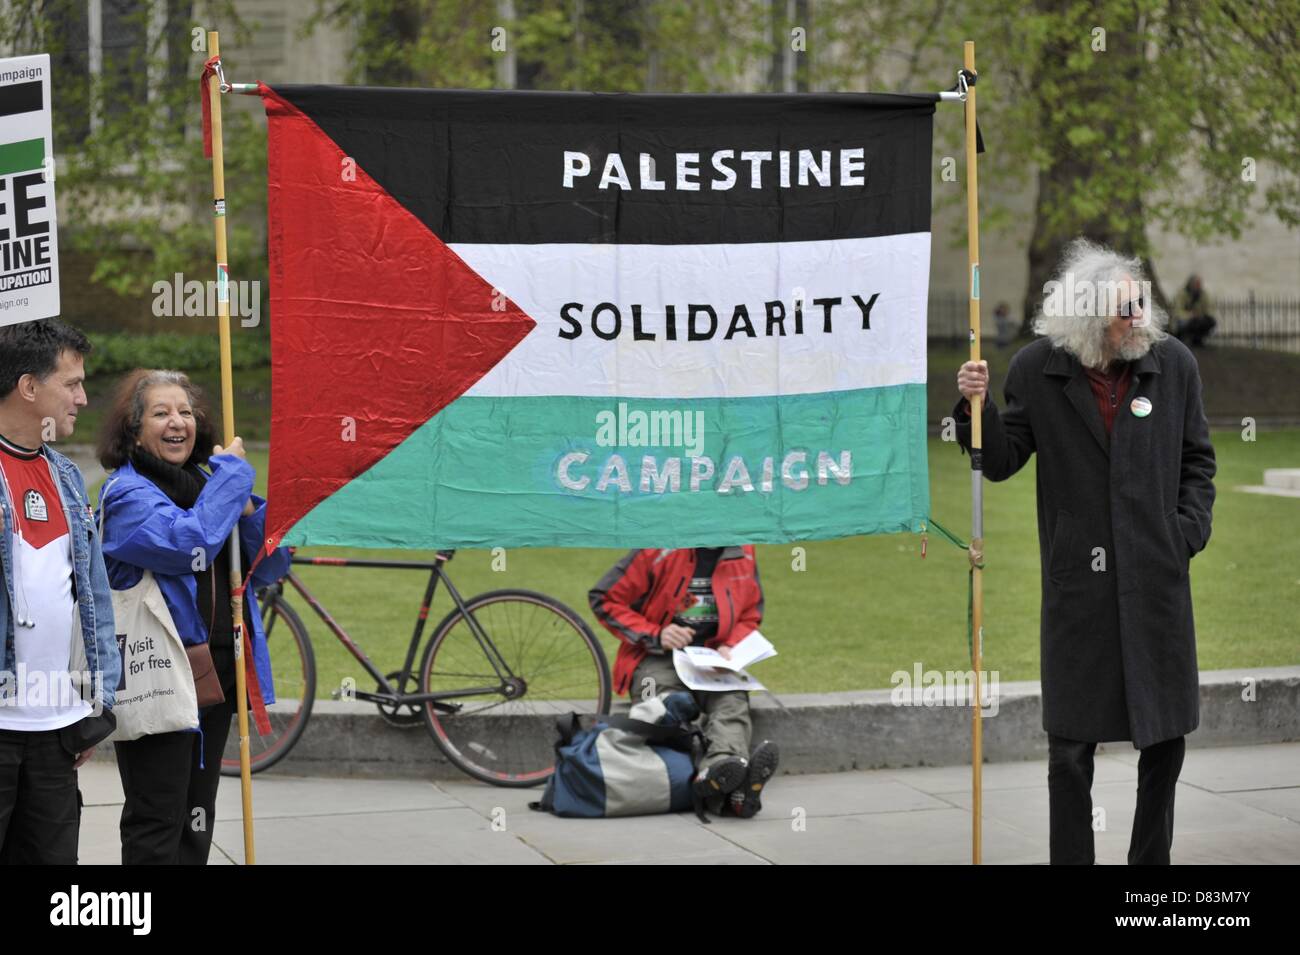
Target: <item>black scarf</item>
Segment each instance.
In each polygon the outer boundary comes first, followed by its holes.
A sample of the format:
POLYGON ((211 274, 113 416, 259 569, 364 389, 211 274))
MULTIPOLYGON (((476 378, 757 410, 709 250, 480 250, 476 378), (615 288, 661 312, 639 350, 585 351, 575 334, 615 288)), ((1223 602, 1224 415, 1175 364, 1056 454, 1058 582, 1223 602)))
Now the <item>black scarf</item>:
POLYGON ((192 462, 179 466, 158 457, 138 445, 132 449, 131 460, 136 470, 155 483, 177 506, 188 510, 193 508, 207 479, 206 475, 192 462))

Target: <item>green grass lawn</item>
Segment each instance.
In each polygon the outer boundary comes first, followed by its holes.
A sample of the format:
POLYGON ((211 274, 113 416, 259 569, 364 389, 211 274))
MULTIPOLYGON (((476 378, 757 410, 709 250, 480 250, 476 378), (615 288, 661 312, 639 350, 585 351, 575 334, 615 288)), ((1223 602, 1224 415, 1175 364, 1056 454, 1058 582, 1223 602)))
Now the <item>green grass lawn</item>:
MULTIPOLYGON (((757 548, 767 604, 763 631, 777 646, 781 656, 757 666, 755 673, 777 694, 887 687, 896 670, 968 668, 966 632, 967 559, 964 551, 932 532, 925 560, 920 559, 919 535, 900 534, 757 548), (806 547, 806 571, 792 570, 793 546, 806 547)), ((1237 485, 1261 483, 1265 467, 1300 467, 1300 430, 1262 432, 1254 442, 1243 442, 1239 431, 1214 431, 1219 467, 1213 536, 1206 550, 1192 560, 1191 571, 1200 665, 1203 669, 1285 665, 1300 663, 1300 500, 1249 494, 1233 490, 1237 485)), ((1037 679, 1040 578, 1036 525, 1034 459, 1011 482, 985 484, 985 667, 1006 680, 1037 679)), ((401 666, 426 578, 421 573, 342 568, 301 568, 307 584, 385 672, 401 666)), ((620 551, 581 549, 521 549, 508 552, 505 572, 493 572, 489 550, 459 551, 449 570, 464 596, 495 588, 522 587, 549 593, 582 612, 604 641, 612 662, 617 642, 592 620, 586 601, 587 588, 620 556, 620 551)), ((930 439, 931 515, 964 540, 970 535, 969 461, 952 444, 930 439)), ((325 697, 347 675, 363 680, 364 673, 318 619, 295 597, 311 632, 318 662, 320 696, 325 697)), ((432 557, 429 553, 312 547, 303 553, 338 556, 432 557)), ((451 606, 450 599, 440 594, 431 614, 431 627, 451 606)), ((250 457, 264 481, 266 455, 256 452, 250 457)))
MULTIPOLYGON (((812 692, 889 686, 890 675, 920 662, 925 669, 966 669, 966 555, 938 534, 931 534, 927 559, 919 557, 919 536, 905 534, 799 544, 806 549, 806 571, 792 570, 793 546, 764 545, 757 548, 767 598, 764 630, 782 653, 755 671, 775 692, 812 692)), ((1296 664, 1300 656, 1300 500, 1235 492, 1236 485, 1261 483, 1265 467, 1300 467, 1300 429, 1259 433, 1257 442, 1244 442, 1236 429, 1213 432, 1219 465, 1213 538, 1191 565, 1200 665, 1205 669, 1296 664)), ((1039 571, 1033 460, 1011 482, 985 485, 985 665, 1006 680, 1038 678, 1039 571)), ((303 578, 385 672, 397 669, 403 659, 426 578, 416 572, 307 567, 303 578)), ((1220 419, 1300 415, 1300 355, 1215 347, 1198 351, 1207 414, 1220 419)), ((586 590, 622 553, 581 549, 511 550, 505 572, 493 572, 489 551, 461 551, 451 565, 452 576, 465 596, 496 588, 520 587, 544 591, 580 610, 603 638, 611 660, 617 644, 590 618, 586 590)), ((930 441, 931 515, 964 540, 970 535, 969 459, 934 436, 930 441)), ((270 372, 260 368, 236 374, 237 431, 251 441, 269 437, 270 372)), ((965 347, 933 344, 928 353, 929 421, 935 429, 955 403, 955 372, 968 353, 965 347)), ((320 696, 326 696, 344 677, 365 675, 321 622, 296 600, 309 625, 318 657, 320 696)), ((92 401, 78 425, 78 437, 91 441, 114 381, 97 377, 87 382, 92 401)), ((1000 401, 1006 366, 1022 342, 1001 350, 986 342, 994 397, 1000 401)), ((430 558, 426 553, 313 548, 310 554, 430 558)), ((191 370, 215 406, 220 393, 215 369, 191 370)), ((450 599, 441 594, 431 614, 431 626, 451 607, 450 599)), ((255 452, 251 457, 264 480, 266 454, 255 452)))

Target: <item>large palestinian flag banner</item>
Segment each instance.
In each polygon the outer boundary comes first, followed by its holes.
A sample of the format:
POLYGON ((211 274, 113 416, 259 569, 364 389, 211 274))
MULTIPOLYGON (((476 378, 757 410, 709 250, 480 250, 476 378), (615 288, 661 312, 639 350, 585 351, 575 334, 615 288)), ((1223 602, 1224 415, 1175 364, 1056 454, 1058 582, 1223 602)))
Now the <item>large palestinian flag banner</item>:
POLYGON ((268 542, 419 548, 506 546, 671 547, 790 541, 920 529, 929 511, 925 388, 933 95, 627 95, 262 86, 269 125, 269 227, 273 380, 268 542))

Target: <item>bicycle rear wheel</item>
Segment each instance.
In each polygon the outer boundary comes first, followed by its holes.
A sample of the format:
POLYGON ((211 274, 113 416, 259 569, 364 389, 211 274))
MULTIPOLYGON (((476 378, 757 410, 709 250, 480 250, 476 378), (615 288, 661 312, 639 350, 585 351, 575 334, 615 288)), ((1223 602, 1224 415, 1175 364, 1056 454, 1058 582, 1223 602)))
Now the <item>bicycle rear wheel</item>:
MULTIPOLYGON (((314 653, 307 630, 298 614, 279 595, 268 598, 262 606, 263 625, 271 658, 274 677, 276 702, 266 708, 273 732, 265 736, 259 735, 250 711, 249 720, 250 769, 253 774, 266 769, 284 758, 300 738, 310 716, 316 685, 314 653)), ((232 715, 232 725, 221 762, 221 775, 236 777, 240 774, 238 724, 237 715, 232 715)))
POLYGON ((479 692, 421 706, 430 733, 451 762, 473 777, 503 787, 529 787, 545 781, 554 770, 555 717, 573 712, 608 713, 612 683, 603 648, 582 618, 564 604, 542 594, 524 590, 506 590, 484 593, 467 602, 466 608, 508 669, 499 673, 464 614, 457 608, 440 623, 424 652, 420 668, 421 693, 437 693, 482 688, 479 692))

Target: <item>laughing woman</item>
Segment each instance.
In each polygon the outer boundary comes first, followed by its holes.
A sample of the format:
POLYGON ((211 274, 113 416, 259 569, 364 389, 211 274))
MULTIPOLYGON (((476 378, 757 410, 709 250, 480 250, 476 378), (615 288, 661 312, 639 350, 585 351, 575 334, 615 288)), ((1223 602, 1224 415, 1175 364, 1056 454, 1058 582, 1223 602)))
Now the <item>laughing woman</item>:
MULTIPOLYGON (((144 570, 151 570, 185 648, 207 646, 219 681, 224 700, 200 708, 198 733, 185 730, 154 734, 114 744, 125 797, 120 826, 123 864, 205 864, 210 850, 219 772, 235 706, 234 630, 229 592, 231 531, 238 525, 243 569, 264 539, 265 500, 252 495, 254 473, 237 436, 226 449, 213 444, 213 431, 187 376, 172 370, 137 370, 125 378, 101 430, 98 452, 102 466, 111 471, 100 497, 104 555, 112 589, 129 590, 141 581, 144 570)), ((257 685, 265 702, 273 702, 270 661, 254 594, 255 587, 278 579, 287 571, 288 553, 280 549, 257 565, 246 593, 244 631, 250 635, 257 685)))

